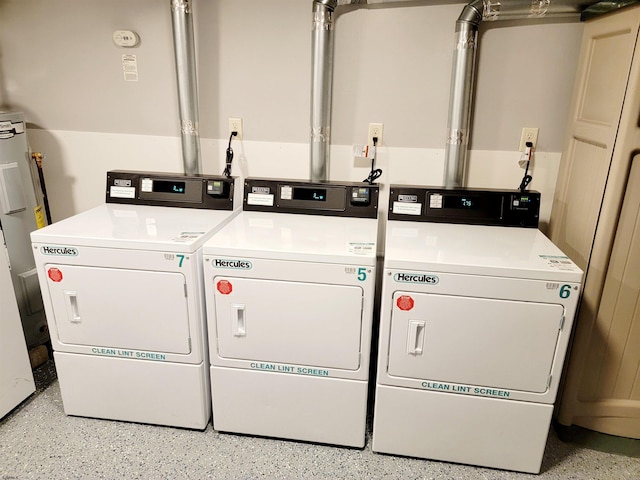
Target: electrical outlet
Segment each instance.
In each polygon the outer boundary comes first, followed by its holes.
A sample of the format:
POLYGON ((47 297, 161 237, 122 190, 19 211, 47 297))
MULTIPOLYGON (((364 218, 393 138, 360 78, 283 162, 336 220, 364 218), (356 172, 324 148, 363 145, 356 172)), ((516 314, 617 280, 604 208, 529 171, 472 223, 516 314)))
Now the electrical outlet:
POLYGON ((242 119, 240 118, 229 118, 229 133, 230 135, 233 131, 237 132, 237 136, 235 137, 237 140, 241 140, 243 136, 242 125, 242 119))
POLYGON ((526 144, 526 142, 531 142, 535 151, 536 145, 537 145, 538 133, 539 129, 531 127, 527 128, 526 127, 522 129, 519 150, 520 152, 524 152, 526 144))
POLYGON ((383 123, 370 123, 368 133, 368 145, 373 145, 373 137, 377 137, 377 146, 382 146, 383 128, 383 123))

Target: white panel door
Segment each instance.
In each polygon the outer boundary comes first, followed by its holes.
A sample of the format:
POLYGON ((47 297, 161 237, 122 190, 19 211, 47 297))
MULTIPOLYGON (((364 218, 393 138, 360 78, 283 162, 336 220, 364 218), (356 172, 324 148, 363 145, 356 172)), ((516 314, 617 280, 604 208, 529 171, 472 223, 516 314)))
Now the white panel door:
POLYGON ((565 308, 561 305, 492 299, 404 292, 395 292, 391 324, 388 371, 391 376, 424 379, 541 393, 546 391, 555 354, 558 336, 565 308))
POLYGON ((215 289, 215 313, 219 356, 226 358, 286 363, 352 370, 358 370, 360 363, 363 291, 360 287, 352 286, 225 277, 216 277, 214 281, 215 289))
POLYGON ((45 268, 49 293, 53 307, 55 323, 60 343, 154 351, 167 353, 190 354, 189 319, 184 276, 179 273, 47 264, 45 268))
MULTIPOLYGON (((624 126, 621 120, 625 98, 631 97, 632 87, 627 87, 629 80, 634 78, 630 73, 640 25, 640 9, 628 9, 612 15, 607 15, 586 23, 577 73, 570 116, 567 128, 567 137, 562 156, 549 228, 550 239, 582 269, 588 273, 596 228, 602 230, 603 217, 607 226, 614 229, 620 200, 609 199, 610 192, 605 196, 607 182, 617 183, 626 181, 620 175, 626 176, 626 166, 618 170, 616 166, 620 159, 616 141, 620 142, 619 134, 624 133, 624 126)), ((637 127, 637 110, 632 108, 630 117, 637 127)), ((623 158, 623 163, 627 165, 628 159, 623 158)))
POLYGON ((7 254, 2 230, 0 228, 0 419, 4 416, 23 400, 35 391, 35 386, 20 317, 11 278, 7 254))

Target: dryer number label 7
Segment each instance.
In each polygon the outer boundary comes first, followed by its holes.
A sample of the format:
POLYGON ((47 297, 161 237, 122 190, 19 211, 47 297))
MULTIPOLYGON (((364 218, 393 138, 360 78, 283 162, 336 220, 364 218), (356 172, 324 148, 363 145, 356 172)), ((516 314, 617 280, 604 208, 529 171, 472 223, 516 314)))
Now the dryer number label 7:
POLYGON ((164 256, 165 260, 170 261, 176 261, 177 259, 178 264, 178 268, 182 268, 183 266, 184 260, 189 258, 187 256, 183 254, 179 254, 165 253, 164 256))

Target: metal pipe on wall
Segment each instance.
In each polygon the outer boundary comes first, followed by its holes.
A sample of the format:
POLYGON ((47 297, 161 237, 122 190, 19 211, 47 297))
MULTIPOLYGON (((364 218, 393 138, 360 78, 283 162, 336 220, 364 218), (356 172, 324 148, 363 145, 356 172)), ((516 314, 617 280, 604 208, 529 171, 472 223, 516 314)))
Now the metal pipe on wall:
POLYGON ((331 110, 334 36, 333 23, 333 14, 337 5, 337 0, 314 0, 313 5, 312 53, 311 118, 310 165, 310 181, 318 182, 328 180, 328 171, 331 125, 331 110))
POLYGON ((191 0, 171 0, 172 27, 175 58, 181 133, 184 174, 196 174, 201 173, 200 142, 198 129, 199 123, 196 68, 192 9, 191 0))
MULTIPOLYGON (((447 189, 464 186, 471 129, 471 114, 473 103, 479 27, 483 21, 533 19, 574 16, 578 17, 583 9, 600 0, 487 0, 475 0, 464 7, 456 23, 456 27, 445 155, 444 184, 447 189)), ((412 0, 313 0, 313 7, 311 118, 311 181, 324 181, 328 179, 328 173, 331 121, 331 101, 333 62, 333 14, 337 6, 377 4, 399 2, 412 3, 412 0)))
POLYGON ((468 151, 468 146, 473 100, 473 88, 475 81, 475 75, 477 51, 478 29, 482 19, 482 14, 478 4, 482 5, 483 0, 479 0, 464 7, 463 11, 456 23, 455 40, 449 104, 449 112, 445 150, 444 184, 446 188, 461 187, 464 182, 468 151))
POLYGON ((329 176, 329 156, 331 133, 331 107, 334 52, 334 11, 338 5, 350 5, 382 3, 408 0, 313 0, 313 7, 312 50, 311 121, 310 144, 310 180, 316 182, 327 181, 329 176))
POLYGON ((445 152, 444 184, 446 188, 464 187, 467 166, 468 148, 471 131, 471 113, 473 101, 479 25, 484 21, 527 19, 537 19, 551 17, 578 17, 583 9, 597 2, 597 0, 561 0, 552 2, 551 0, 517 0, 507 1, 476 0, 465 6, 456 23, 456 29, 447 136, 445 152))

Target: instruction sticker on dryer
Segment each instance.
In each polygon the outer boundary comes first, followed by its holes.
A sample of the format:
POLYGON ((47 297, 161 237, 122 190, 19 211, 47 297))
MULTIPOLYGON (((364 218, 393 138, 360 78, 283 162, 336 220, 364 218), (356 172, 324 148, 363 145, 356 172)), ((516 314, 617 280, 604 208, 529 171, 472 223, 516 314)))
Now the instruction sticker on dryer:
POLYGON ((109 193, 109 197, 114 198, 135 199, 136 191, 135 187, 125 186, 118 186, 114 185, 110 187, 109 193))
POLYGON ((189 242, 189 241, 197 239, 204 235, 207 232, 181 232, 178 236, 173 238, 174 243, 175 242, 189 242))
POLYGON ((539 255, 540 258, 544 260, 548 267, 560 270, 573 271, 577 271, 577 266, 570 260, 568 256, 564 255, 539 255))
POLYGON ((375 243, 371 242, 349 242, 349 252, 358 255, 369 255, 375 253, 374 251, 375 247, 375 243))
POLYGON ((400 201, 394 201, 392 207, 392 212, 395 214, 412 215, 417 216, 421 215, 422 211, 422 203, 412 203, 400 201))
POLYGON ((252 193, 247 194, 247 202, 249 205, 266 206, 270 207, 274 205, 274 194, 252 193))

